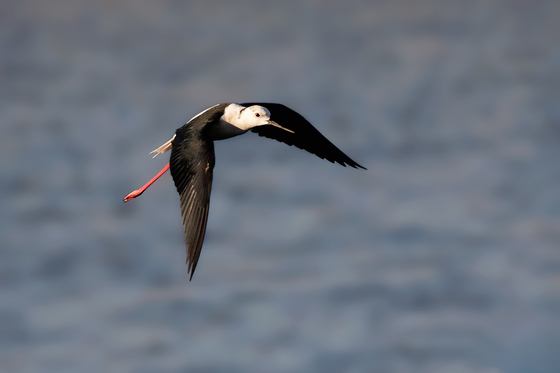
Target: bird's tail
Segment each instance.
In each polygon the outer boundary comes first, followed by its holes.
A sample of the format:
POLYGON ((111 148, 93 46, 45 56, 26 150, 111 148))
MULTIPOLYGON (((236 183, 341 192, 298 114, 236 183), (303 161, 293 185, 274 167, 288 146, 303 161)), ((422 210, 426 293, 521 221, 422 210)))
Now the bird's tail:
POLYGON ((176 135, 175 134, 172 138, 162 145, 156 149, 149 153, 151 154, 155 153, 156 154, 152 157, 155 158, 157 155, 162 154, 172 149, 172 142, 174 139, 176 135))

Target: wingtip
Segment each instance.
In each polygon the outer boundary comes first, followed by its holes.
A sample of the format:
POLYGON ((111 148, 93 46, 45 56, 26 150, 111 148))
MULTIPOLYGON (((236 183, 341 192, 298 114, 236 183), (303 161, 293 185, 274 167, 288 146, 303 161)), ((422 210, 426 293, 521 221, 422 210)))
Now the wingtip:
POLYGON ((189 260, 187 260, 187 274, 190 274, 189 281, 193 281, 192 280, 196 267, 196 263, 193 264, 193 262, 189 260))
POLYGON ((360 169, 367 170, 367 168, 363 166, 352 160, 350 161, 352 162, 347 162, 348 165, 356 169, 360 169))
POLYGON ((345 167, 347 166, 351 167, 355 169, 361 169, 366 170, 368 169, 355 162, 349 163, 344 162, 340 164, 345 167))

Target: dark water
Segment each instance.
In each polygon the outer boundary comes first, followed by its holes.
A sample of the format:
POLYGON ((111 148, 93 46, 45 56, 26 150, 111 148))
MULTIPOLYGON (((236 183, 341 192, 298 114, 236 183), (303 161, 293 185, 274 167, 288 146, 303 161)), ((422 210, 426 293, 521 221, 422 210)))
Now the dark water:
POLYGON ((560 371, 560 67, 559 1, 275 1, 97 1, 2 1, 0 13, 0 372, 299 372, 554 373, 560 371), (302 113, 336 144, 369 171, 338 167, 301 151, 251 134, 216 144, 217 160, 207 238, 194 280, 188 283, 177 194, 168 175, 138 199, 124 205, 121 198, 147 181, 167 162, 164 156, 152 160, 147 153, 163 143, 189 118, 217 102, 280 101, 302 113))

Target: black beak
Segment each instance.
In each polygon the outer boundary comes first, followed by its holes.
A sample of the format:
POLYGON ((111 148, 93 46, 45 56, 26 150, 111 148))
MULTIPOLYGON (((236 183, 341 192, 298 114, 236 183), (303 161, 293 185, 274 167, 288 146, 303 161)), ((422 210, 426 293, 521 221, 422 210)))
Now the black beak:
POLYGON ((270 125, 277 127, 291 133, 294 133, 294 131, 288 129, 271 120, 269 120, 267 124, 270 125))

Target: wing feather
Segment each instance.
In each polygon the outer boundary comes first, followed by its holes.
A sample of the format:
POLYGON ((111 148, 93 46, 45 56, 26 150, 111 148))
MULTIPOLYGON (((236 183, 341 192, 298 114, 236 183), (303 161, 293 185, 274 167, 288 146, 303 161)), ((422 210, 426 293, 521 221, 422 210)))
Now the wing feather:
POLYGON ((170 170, 177 190, 180 196, 180 207, 185 236, 188 272, 191 280, 196 268, 203 244, 207 223, 212 182, 214 162, 215 162, 213 145, 211 141, 187 141, 179 134, 174 141, 170 159, 170 170))
POLYGON ((264 136, 307 151, 333 163, 337 163, 343 166, 347 165, 354 168, 365 168, 354 161, 339 149, 325 137, 309 122, 301 115, 295 111, 281 104, 271 103, 244 103, 243 106, 259 105, 267 108, 271 114, 271 119, 283 127, 290 129, 293 133, 289 132, 277 127, 269 125, 254 127, 251 131, 256 133, 260 136, 264 136))

